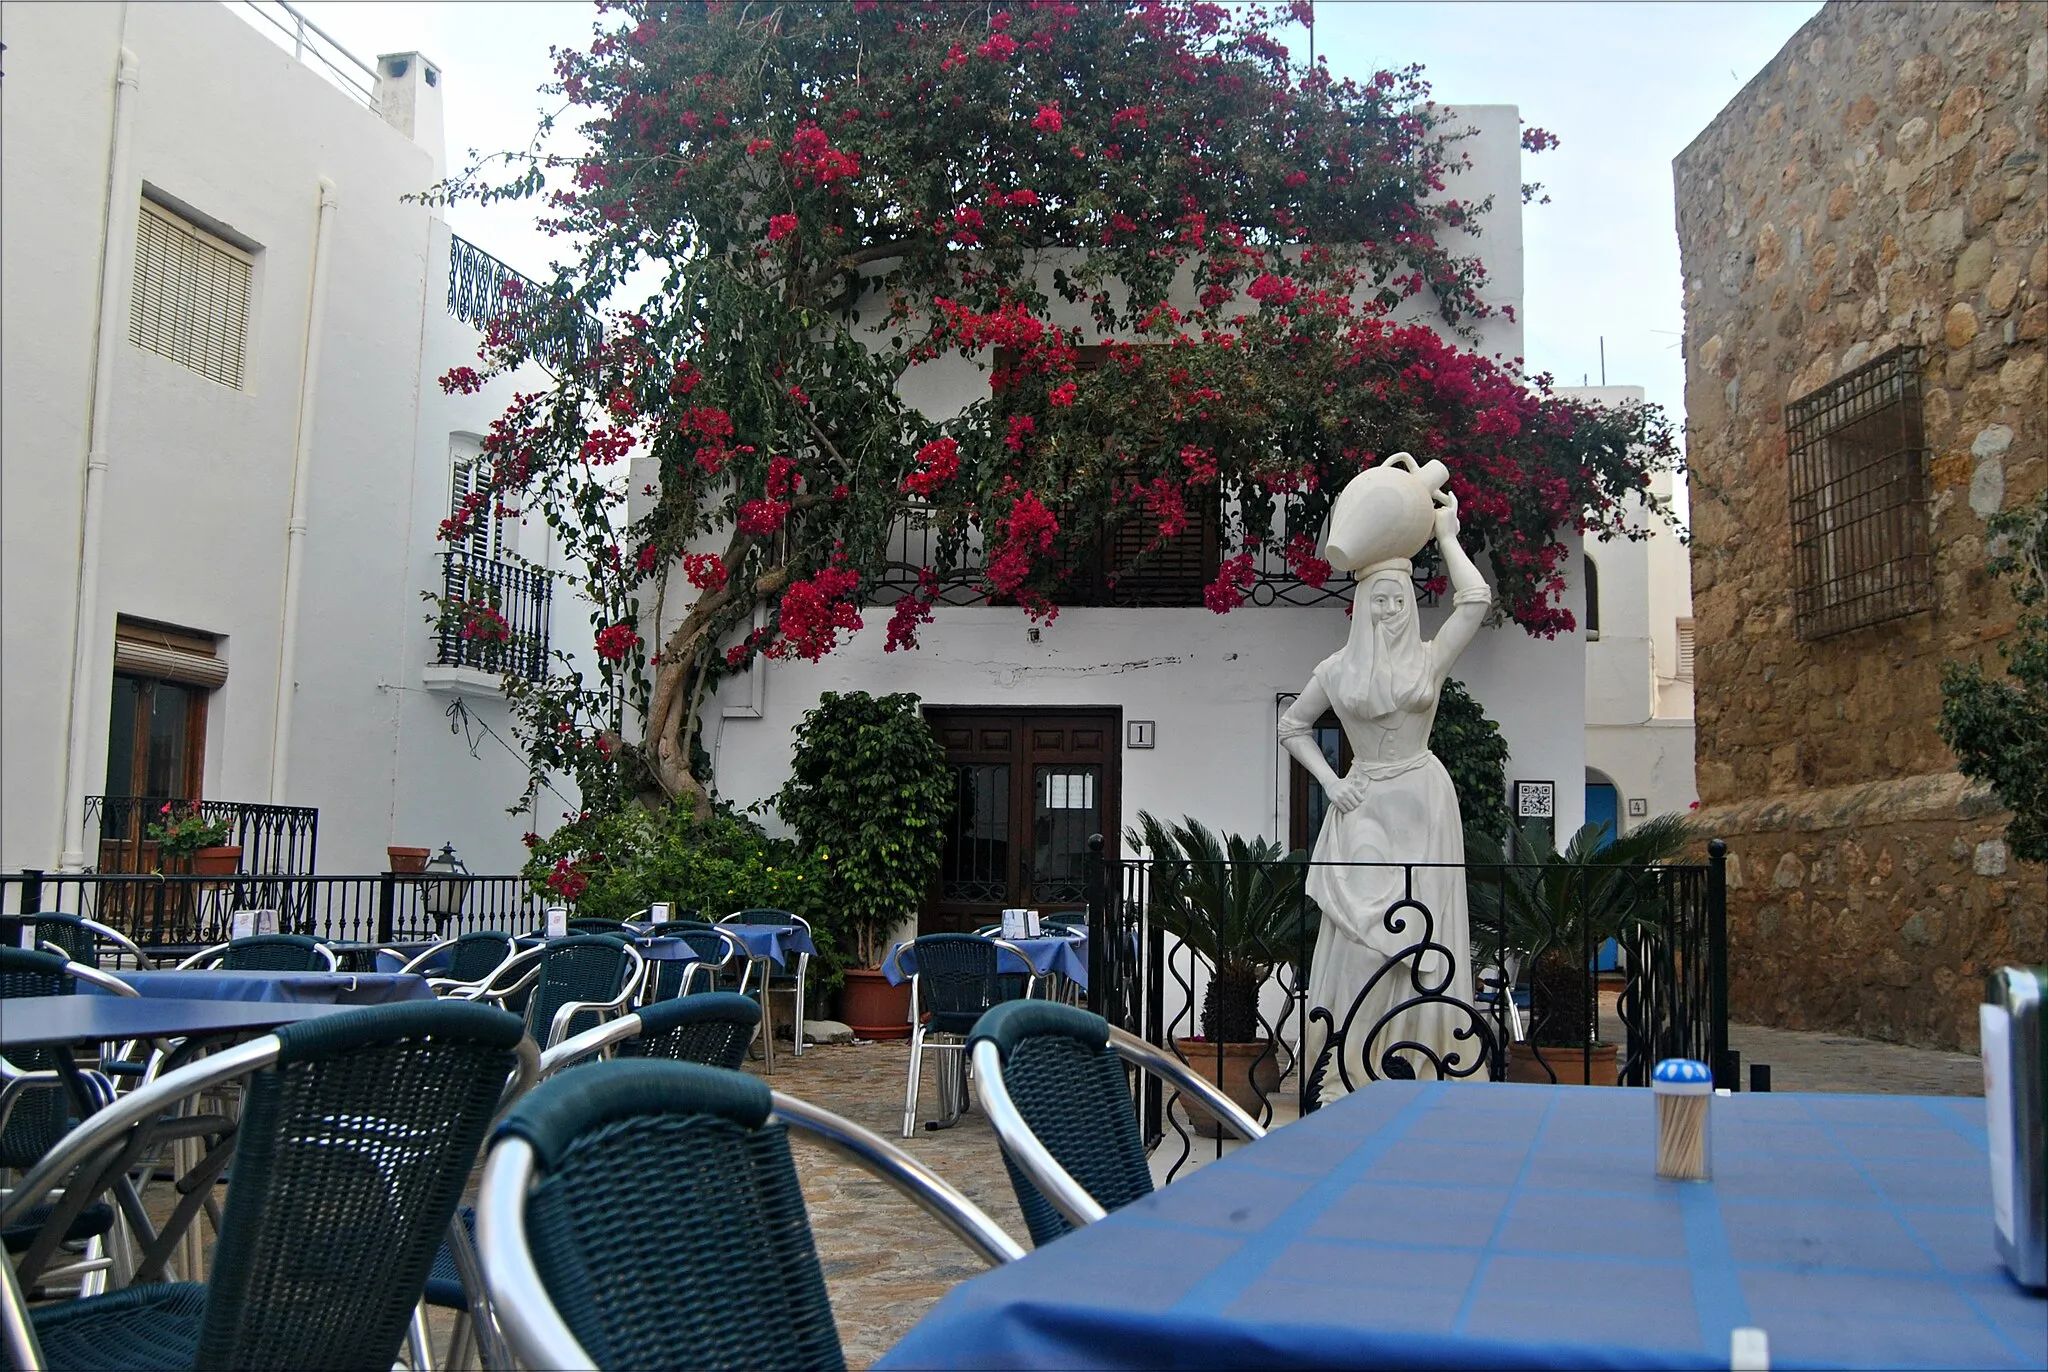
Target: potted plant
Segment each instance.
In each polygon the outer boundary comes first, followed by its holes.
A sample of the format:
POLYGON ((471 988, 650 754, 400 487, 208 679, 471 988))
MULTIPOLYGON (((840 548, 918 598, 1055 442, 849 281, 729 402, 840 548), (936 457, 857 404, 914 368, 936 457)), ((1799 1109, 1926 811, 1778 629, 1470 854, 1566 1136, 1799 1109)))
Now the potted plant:
POLYGON ((166 802, 160 809, 158 819, 147 827, 146 836, 157 845, 158 858, 182 861, 191 873, 201 875, 228 875, 239 870, 242 847, 225 843, 231 831, 227 820, 207 818, 196 803, 166 802))
POLYGON ((417 874, 423 872, 432 853, 431 847, 387 846, 388 872, 395 874, 417 874))
POLYGON ((894 931, 914 914, 938 873, 944 827, 954 805, 954 779, 943 749, 922 716, 916 694, 825 693, 796 728, 791 777, 775 798, 776 808, 821 870, 827 903, 835 910, 838 951, 845 965, 842 1013, 855 1034, 867 1038, 908 1037, 909 986, 890 986, 880 969, 894 931))
MULTIPOLYGON (((1260 991, 1277 963, 1302 954, 1313 942, 1317 912, 1304 893, 1306 853, 1286 853, 1276 842, 1233 835, 1220 837, 1192 818, 1175 827, 1142 810, 1126 839, 1134 847, 1142 845, 1151 857, 1149 912, 1156 925, 1184 944, 1211 969, 1199 1016, 1200 1036, 1174 1038, 1180 1056, 1254 1116, 1279 1087, 1280 1073, 1275 1047, 1262 1032, 1258 1007, 1260 991)), ((1206 1110, 1184 1101, 1192 1125, 1205 1136, 1218 1137, 1221 1127, 1206 1110)))
POLYGON ((1509 1080, 1614 1086, 1617 1045, 1599 1038, 1599 1004, 1588 952, 1663 913, 1652 865, 1676 856, 1694 836, 1684 816, 1666 815, 1647 820, 1616 839, 1605 824, 1587 823, 1559 853, 1541 826, 1530 824, 1521 830, 1516 857, 1510 862, 1497 842, 1482 831, 1466 830, 1468 866, 1481 869, 1498 865, 1497 879, 1476 871, 1468 886, 1475 943, 1499 948, 1503 963, 1528 967, 1531 1011, 1527 1045, 1510 1053, 1509 1080))

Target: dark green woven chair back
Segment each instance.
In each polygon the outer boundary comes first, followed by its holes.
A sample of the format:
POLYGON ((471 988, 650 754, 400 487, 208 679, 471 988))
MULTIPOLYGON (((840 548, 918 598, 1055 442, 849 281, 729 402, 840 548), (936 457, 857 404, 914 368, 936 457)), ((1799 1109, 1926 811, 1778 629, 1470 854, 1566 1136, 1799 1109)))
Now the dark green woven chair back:
POLYGON ((513 945, 510 934, 494 930, 466 934, 460 937, 449 950, 447 969, 442 975, 458 980, 472 982, 481 980, 503 963, 512 950, 513 945))
POLYGON ((759 1007, 753 999, 730 992, 713 992, 654 1003, 637 1012, 644 1028, 638 1038, 620 1045, 621 1057, 660 1058, 734 1070, 741 1068, 762 1015, 759 1007))
POLYGON ((537 1271, 572 1333, 600 1368, 841 1369, 845 1364, 784 1128, 769 1120, 769 1090, 755 1078, 690 1063, 616 1059, 562 1074, 540 1085, 514 1109, 498 1132, 526 1138, 536 1148, 537 1178, 526 1204, 528 1236, 537 1271))
MULTIPOLYGON (((22 1169, 33 1166, 70 1127, 74 1119, 69 1097, 66 1091, 35 1088, 20 1094, 0 1136, 0 1167, 22 1169)), ((74 994, 75 980, 64 970, 65 960, 51 953, 0 946, 0 999, 74 994)), ((25 1070, 48 1070, 57 1066, 52 1050, 39 1047, 8 1048, 6 1056, 15 1067, 25 1070)))
MULTIPOLYGON (((607 935, 573 935, 550 943, 541 955, 539 976, 525 1010, 527 1029, 536 1042, 545 1042, 559 1007, 571 1001, 609 1001, 618 995, 631 966, 623 940, 607 935)), ((594 1027, 598 1020, 594 1013, 576 1016, 567 1030, 570 1035, 594 1027)))
POLYGON ((1008 998, 998 974, 999 950, 991 940, 968 934, 936 934, 917 938, 911 947, 918 984, 918 1008, 928 1016, 928 1028, 949 1033, 969 1033, 986 1011, 1008 998))
POLYGON ((583 917, 567 921, 567 928, 571 934, 610 934, 631 936, 634 932, 626 922, 620 920, 597 917, 583 917))
MULTIPOLYGON (((726 956, 727 945, 723 936, 715 932, 713 925, 695 920, 682 920, 657 926, 658 936, 678 938, 688 945, 701 961, 716 964, 726 956)), ((656 978, 656 999, 666 999, 680 994, 684 985, 692 980, 690 970, 695 964, 679 961, 665 960, 653 964, 653 974, 656 978)), ((700 972, 694 979, 698 988, 712 986, 712 980, 700 972)))
POLYGON ((800 920, 791 912, 775 908, 757 907, 735 912, 728 916, 725 922, 769 926, 785 926, 797 924, 800 920))
POLYGON ((368 946, 337 947, 329 943, 328 950, 336 959, 336 971, 348 973, 375 973, 379 971, 377 948, 368 946))
POLYGON ((196 1351, 200 1368, 287 1367, 390 1369, 515 1062, 521 1027, 513 1015, 471 1002, 429 1001, 370 1007, 286 1026, 276 1033, 283 1046, 277 1066, 255 1074, 246 1089, 237 1152, 196 1351))
POLYGON ((99 966, 97 940, 78 917, 59 914, 45 914, 24 919, 31 929, 34 948, 40 949, 45 942, 61 947, 67 959, 95 968, 99 966))
MULTIPOLYGON (((993 1009, 983 1020, 972 1041, 992 1040, 1003 1056, 1003 1082, 1027 1125, 1053 1156, 1105 1210, 1114 1211, 1154 1190, 1125 1066, 1107 1040, 1107 1025, 1100 1017, 1050 1001, 1019 1001, 993 1009)), ((1042 1246, 1068 1232, 1073 1227, 1004 1152, 1005 1164, 1035 1245, 1042 1246)))
POLYGON ((309 936, 289 934, 265 934, 231 940, 217 965, 221 970, 240 971, 327 971, 328 964, 321 954, 319 941, 309 936))

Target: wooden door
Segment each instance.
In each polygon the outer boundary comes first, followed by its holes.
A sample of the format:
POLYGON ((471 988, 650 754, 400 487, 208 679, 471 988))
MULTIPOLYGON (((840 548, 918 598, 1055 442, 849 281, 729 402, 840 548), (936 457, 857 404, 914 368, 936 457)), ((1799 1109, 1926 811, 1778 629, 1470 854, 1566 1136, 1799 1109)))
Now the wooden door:
POLYGON ((944 843, 939 884, 920 915, 920 933, 964 932, 998 920, 1003 907, 1033 907, 1045 914, 1086 909, 1084 874, 1090 836, 1103 834, 1106 856, 1115 856, 1119 826, 1118 711, 989 712, 966 709, 930 709, 926 715, 945 748, 955 777, 956 807, 944 843))

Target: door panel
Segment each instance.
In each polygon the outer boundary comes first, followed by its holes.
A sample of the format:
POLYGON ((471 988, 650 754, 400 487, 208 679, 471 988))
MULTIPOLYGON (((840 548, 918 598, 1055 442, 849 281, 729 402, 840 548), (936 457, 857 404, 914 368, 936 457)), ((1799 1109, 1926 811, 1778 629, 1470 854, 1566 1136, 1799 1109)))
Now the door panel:
POLYGON ((1118 717, 1113 711, 997 714, 966 710, 930 710, 926 715, 946 751, 956 782, 956 809, 943 847, 940 879, 920 918, 920 932, 958 932, 996 921, 1005 906, 1027 906, 1048 913, 1085 908, 1084 881, 1089 837, 1104 835, 1106 855, 1114 856, 1118 822, 1118 717))

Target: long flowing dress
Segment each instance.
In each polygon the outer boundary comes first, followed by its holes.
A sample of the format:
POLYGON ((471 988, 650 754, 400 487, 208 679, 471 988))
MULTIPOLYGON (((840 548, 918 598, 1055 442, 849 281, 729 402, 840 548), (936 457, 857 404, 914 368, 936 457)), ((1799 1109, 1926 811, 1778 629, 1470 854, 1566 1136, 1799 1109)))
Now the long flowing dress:
MULTIPOLYGON (((1415 1076, 1465 1075, 1482 1051, 1471 1031, 1472 977, 1461 820, 1455 789, 1445 767, 1427 748, 1439 691, 1448 669, 1434 642, 1427 645, 1431 688, 1426 710, 1402 710, 1376 719, 1365 716, 1366 682, 1342 670, 1343 650, 1322 661, 1283 722, 1283 731, 1306 731, 1327 710, 1334 710, 1355 755, 1347 778, 1366 777, 1369 784, 1362 802, 1347 813, 1330 806, 1314 847, 1306 891, 1323 912, 1308 983, 1309 1008, 1325 1007, 1344 1034, 1343 1072, 1333 1059, 1324 1072, 1321 1095, 1327 1101, 1388 1072, 1384 1059, 1398 1043, 1423 1045, 1396 1052, 1415 1076), (1415 952, 1424 940, 1450 950, 1449 967, 1443 951, 1415 952), (1424 998, 1446 996, 1460 1005, 1424 998)), ((1318 1063, 1330 1031, 1312 1018, 1304 1036, 1308 1069, 1318 1063)))

